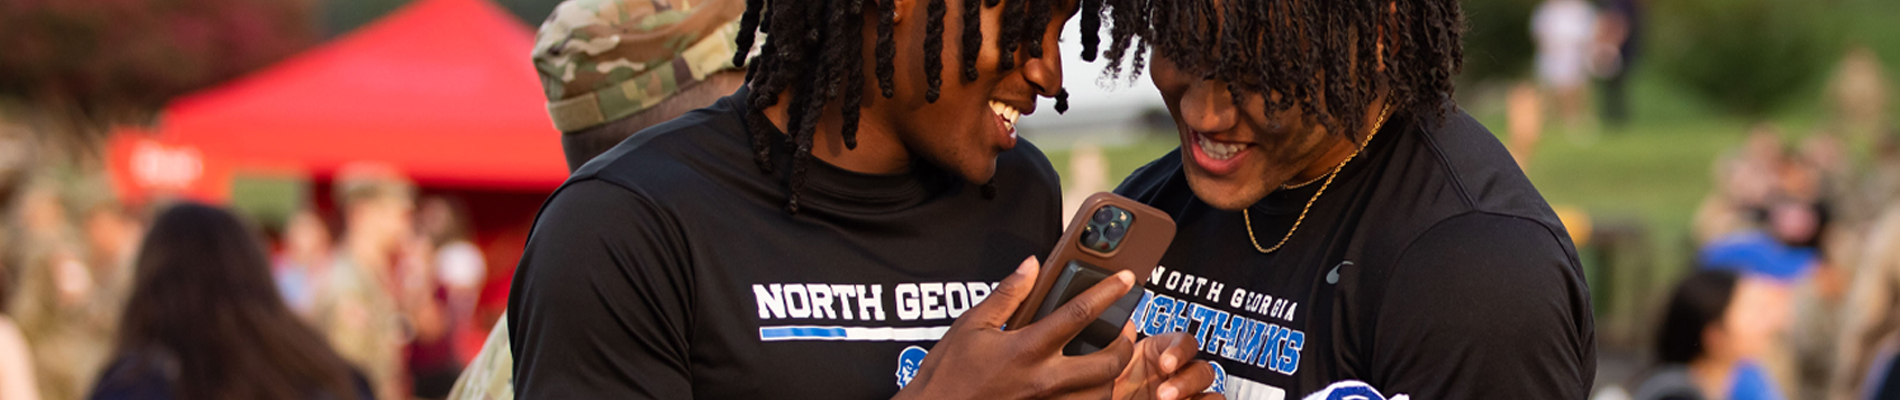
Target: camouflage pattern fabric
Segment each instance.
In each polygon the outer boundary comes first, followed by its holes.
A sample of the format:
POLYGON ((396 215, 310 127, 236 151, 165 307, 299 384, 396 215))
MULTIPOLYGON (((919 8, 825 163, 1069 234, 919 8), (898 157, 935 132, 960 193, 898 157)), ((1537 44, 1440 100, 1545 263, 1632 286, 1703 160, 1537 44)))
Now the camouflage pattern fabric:
POLYGON ((655 105, 713 73, 734 68, 731 61, 738 32, 737 21, 746 7, 742 0, 570 0, 559 4, 537 33, 533 59, 549 101, 546 107, 554 124, 561 132, 573 132, 629 116, 655 105))
POLYGON ((506 313, 497 322, 487 338, 482 348, 453 386, 448 398, 452 400, 509 400, 515 398, 512 383, 513 361, 506 313))
POLYGON ((382 276, 342 257, 337 257, 314 300, 314 324, 340 356, 359 369, 371 383, 377 399, 382 400, 404 399, 403 348, 408 339, 401 313, 391 292, 390 285, 382 276))

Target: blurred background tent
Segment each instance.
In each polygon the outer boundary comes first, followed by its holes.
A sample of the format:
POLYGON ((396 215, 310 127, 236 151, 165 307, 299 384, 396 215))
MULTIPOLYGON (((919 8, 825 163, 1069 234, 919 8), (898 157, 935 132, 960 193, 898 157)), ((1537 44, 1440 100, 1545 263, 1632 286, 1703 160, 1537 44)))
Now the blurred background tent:
POLYGON ((442 194, 461 199, 468 207, 477 242, 492 267, 482 310, 497 313, 538 204, 567 177, 558 137, 543 111, 539 82, 526 57, 533 43, 530 28, 487 0, 426 0, 412 3, 374 23, 260 71, 180 98, 163 109, 154 128, 116 136, 108 147, 116 184, 125 200, 136 202, 158 196, 175 195, 216 202, 234 201, 269 226, 295 208, 309 206, 331 215, 330 181, 339 166, 366 160, 392 165, 417 182, 425 194, 442 194))

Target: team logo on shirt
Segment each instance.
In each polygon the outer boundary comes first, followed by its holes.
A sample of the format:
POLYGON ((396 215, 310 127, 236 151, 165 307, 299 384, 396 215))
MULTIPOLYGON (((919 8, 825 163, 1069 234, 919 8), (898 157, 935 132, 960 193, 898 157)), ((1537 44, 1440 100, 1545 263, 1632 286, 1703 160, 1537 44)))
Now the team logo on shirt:
POLYGON ((1300 305, 1298 301, 1226 284, 1217 280, 1200 277, 1159 266, 1151 276, 1143 297, 1130 319, 1146 337, 1176 332, 1192 332, 1199 343, 1202 352, 1233 362, 1290 376, 1298 372, 1307 334, 1291 324, 1300 305), (1163 294, 1162 289, 1176 295, 1163 294))
POLYGON ((1223 367, 1217 361, 1209 361, 1208 363, 1213 372, 1213 382, 1208 389, 1205 390, 1204 393, 1216 393, 1227 394, 1226 387, 1227 375, 1223 367))
POLYGON ((900 352, 898 359, 898 366, 895 373, 897 386, 902 389, 913 379, 920 369, 923 361, 927 355, 928 351, 918 346, 909 346, 900 352))
POLYGON ((1317 392, 1307 395, 1303 400, 1410 400, 1408 395, 1399 394, 1389 397, 1385 397, 1375 388, 1363 382, 1354 380, 1349 380, 1335 383, 1317 392))

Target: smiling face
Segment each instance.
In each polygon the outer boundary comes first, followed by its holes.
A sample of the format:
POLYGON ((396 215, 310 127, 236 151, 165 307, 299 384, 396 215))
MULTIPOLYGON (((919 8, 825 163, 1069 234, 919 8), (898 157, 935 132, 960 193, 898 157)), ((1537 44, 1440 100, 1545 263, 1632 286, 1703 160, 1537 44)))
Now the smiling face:
MULTIPOLYGON (((1020 15, 1003 15, 1012 9, 1009 1, 980 10, 983 44, 976 60, 978 78, 966 82, 961 75, 963 15, 964 0, 946 0, 944 20, 940 97, 933 103, 925 99, 927 77, 925 73, 927 1, 909 1, 908 12, 896 33, 898 48, 894 58, 896 96, 891 99, 877 99, 865 111, 866 124, 887 124, 909 153, 974 183, 988 182, 994 174, 997 155, 1016 146, 1015 124, 1020 117, 1035 112, 1038 96, 1054 96, 1062 87, 1058 34, 1076 9, 1076 0, 1059 0, 1047 25, 1040 27, 1043 58, 1030 58, 1027 47, 1013 55, 1014 67, 1006 71, 997 71, 1002 55, 998 42, 1007 20, 1025 18, 1020 15)), ((873 58, 867 56, 867 68, 872 67, 873 58)), ((866 92, 867 99, 876 94, 866 92)))
MULTIPOLYGON (((1180 136, 1186 178, 1198 198, 1215 207, 1232 211, 1252 205, 1281 185, 1320 178, 1351 156, 1387 115, 1395 123, 1427 125, 1442 122, 1453 90, 1452 79, 1461 70, 1463 17, 1458 0, 1434 0, 1347 2, 1316 0, 1137 0, 1111 3, 1101 12, 1115 23, 1104 42, 1108 76, 1120 76, 1122 62, 1133 59, 1134 73, 1140 73, 1144 60, 1174 119, 1180 136)), ((1084 33, 1085 58, 1091 52, 1092 33, 1084 33)))
POLYGON ((1295 183, 1295 177, 1307 178, 1326 171, 1332 165, 1317 165, 1329 153, 1337 153, 1342 145, 1351 146, 1344 136, 1332 133, 1297 105, 1278 112, 1267 112, 1267 96, 1281 97, 1277 91, 1266 95, 1251 93, 1241 96, 1242 104, 1235 104, 1227 82, 1180 70, 1172 60, 1158 54, 1152 62, 1150 74, 1174 119, 1182 144, 1182 158, 1189 185, 1197 196, 1209 205, 1226 210, 1239 210, 1255 203, 1283 184, 1295 183))

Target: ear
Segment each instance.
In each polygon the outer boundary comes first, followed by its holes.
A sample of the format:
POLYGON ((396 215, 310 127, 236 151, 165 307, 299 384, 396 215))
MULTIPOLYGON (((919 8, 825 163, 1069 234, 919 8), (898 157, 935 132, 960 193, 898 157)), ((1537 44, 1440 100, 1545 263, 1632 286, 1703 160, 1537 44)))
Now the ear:
POLYGON ((902 24, 906 20, 906 16, 910 14, 917 2, 916 0, 881 0, 884 1, 895 1, 893 20, 893 24, 902 24))

